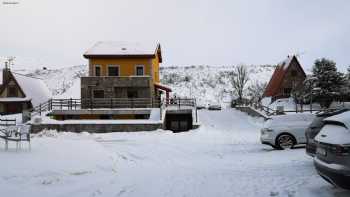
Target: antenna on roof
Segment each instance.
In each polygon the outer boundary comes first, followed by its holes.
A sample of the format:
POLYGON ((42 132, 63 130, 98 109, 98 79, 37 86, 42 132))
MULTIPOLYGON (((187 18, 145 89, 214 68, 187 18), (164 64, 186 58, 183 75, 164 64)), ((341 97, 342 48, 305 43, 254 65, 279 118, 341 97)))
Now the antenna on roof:
POLYGON ((13 63, 15 59, 15 57, 11 56, 9 58, 8 56, 5 62, 5 69, 10 69, 11 66, 15 64, 13 63))

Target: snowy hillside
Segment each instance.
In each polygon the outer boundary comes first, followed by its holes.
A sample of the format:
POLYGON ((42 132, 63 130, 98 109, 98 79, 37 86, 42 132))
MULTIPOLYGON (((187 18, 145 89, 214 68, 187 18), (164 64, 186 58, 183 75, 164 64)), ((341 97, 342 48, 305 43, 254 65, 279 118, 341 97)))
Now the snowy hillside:
POLYGON ((87 67, 84 65, 79 65, 81 66, 76 66, 68 67, 60 69, 39 69, 32 71, 27 71, 27 75, 43 79, 49 88, 52 92, 53 95, 57 97, 66 96, 66 98, 80 98, 80 77, 82 76, 86 76, 87 74, 87 67), (76 91, 72 92, 74 86, 79 91, 76 91))
MULTIPOLYGON (((176 95, 183 97, 196 97, 198 104, 219 103, 227 103, 231 101, 232 85, 230 79, 235 66, 186 66, 184 67, 165 67, 161 68, 161 82, 171 87, 176 95)), ((272 66, 257 66, 253 65, 248 67, 250 76, 250 80, 247 85, 248 86, 256 81, 263 82, 267 82, 270 78, 274 69, 272 66)))
MULTIPOLYGON (((161 83, 171 87, 173 89, 173 93, 182 97, 193 97, 197 98, 198 103, 204 105, 210 103, 227 103, 231 100, 232 86, 230 79, 234 66, 173 66, 169 67, 162 67, 160 71, 161 83)), ((80 76, 87 76, 87 66, 82 65, 80 66, 75 66, 58 69, 49 69, 23 70, 23 69, 16 71, 32 76, 43 79, 56 98, 80 98, 80 76)), ((247 86, 256 81, 263 82, 267 82, 271 76, 274 69, 272 66, 253 66, 247 66, 250 74, 250 80, 247 86)))

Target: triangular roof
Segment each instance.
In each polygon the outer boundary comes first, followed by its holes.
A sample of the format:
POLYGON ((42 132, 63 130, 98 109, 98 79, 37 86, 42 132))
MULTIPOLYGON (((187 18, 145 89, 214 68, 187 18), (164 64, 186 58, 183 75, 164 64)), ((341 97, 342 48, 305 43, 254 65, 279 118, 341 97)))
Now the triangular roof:
MULTIPOLYGON (((14 81, 24 96, 25 97, 20 99, 25 100, 31 101, 33 107, 37 106, 42 103, 46 102, 52 97, 51 93, 46 85, 41 79, 37 78, 30 77, 22 74, 16 73, 10 71, 10 75, 11 74, 14 81)), ((18 101, 19 97, 9 97, 4 100, 11 101, 11 99, 18 101)), ((9 81, 3 85, 1 89, 0 92, 1 94, 5 89, 9 81)))
POLYGON ((267 86, 264 93, 264 96, 267 97, 273 96, 277 94, 283 82, 283 80, 291 65, 293 61, 296 61, 296 65, 299 67, 302 72, 302 73, 306 78, 306 75, 297 58, 294 54, 293 56, 288 56, 287 59, 277 65, 277 66, 267 86))
POLYGON ((141 43, 135 42, 115 41, 99 41, 91 48, 82 55, 86 58, 90 58, 97 57, 103 58, 124 57, 150 57, 154 58, 154 57, 158 56, 160 62, 162 62, 162 58, 160 44, 155 42, 153 43, 141 43))
POLYGON ((18 84, 23 91, 26 97, 31 99, 31 100, 33 107, 37 106, 42 103, 47 102, 52 96, 46 84, 40 79, 31 77, 17 73, 12 73, 18 83, 18 84))

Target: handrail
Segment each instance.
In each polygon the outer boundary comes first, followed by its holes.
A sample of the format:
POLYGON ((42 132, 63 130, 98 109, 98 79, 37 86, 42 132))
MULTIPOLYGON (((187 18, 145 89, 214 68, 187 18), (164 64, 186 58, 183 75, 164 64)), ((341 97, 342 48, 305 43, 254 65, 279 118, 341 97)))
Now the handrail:
POLYGON ((16 119, 0 119, 0 126, 11 126, 16 125, 16 119), (6 123, 3 123, 4 122, 6 123))
POLYGON ((32 115, 40 114, 41 116, 42 112, 50 111, 54 109, 61 109, 61 110, 65 109, 72 110, 82 109, 105 108, 141 108, 158 107, 162 104, 160 99, 146 98, 101 98, 75 99, 72 98, 68 99, 51 99, 46 102, 40 104, 32 109, 32 115))

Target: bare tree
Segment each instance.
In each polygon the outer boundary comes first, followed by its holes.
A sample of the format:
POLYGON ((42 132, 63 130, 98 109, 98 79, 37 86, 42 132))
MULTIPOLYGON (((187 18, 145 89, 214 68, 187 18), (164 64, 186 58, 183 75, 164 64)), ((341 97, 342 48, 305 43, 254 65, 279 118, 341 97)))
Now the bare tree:
POLYGON ((238 100, 241 102, 243 97, 244 89, 246 85, 249 80, 249 75, 247 67, 244 65, 240 65, 236 66, 233 72, 232 79, 231 77, 231 82, 235 92, 236 92, 238 96, 238 100))
POLYGON ((250 100, 256 103, 258 103, 262 100, 264 91, 265 91, 267 84, 268 83, 264 82, 254 81, 248 88, 248 95, 250 98, 250 100))

